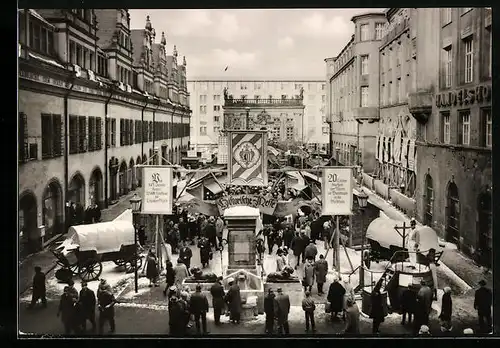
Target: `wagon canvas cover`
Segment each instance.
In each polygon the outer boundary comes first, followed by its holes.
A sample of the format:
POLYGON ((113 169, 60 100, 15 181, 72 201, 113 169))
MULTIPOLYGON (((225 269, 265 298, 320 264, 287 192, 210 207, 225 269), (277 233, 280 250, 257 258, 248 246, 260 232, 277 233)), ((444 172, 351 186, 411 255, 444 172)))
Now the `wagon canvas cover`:
POLYGON ((133 245, 135 232, 133 224, 130 221, 116 220, 110 222, 73 226, 69 228, 68 237, 60 247, 64 247, 63 252, 78 247, 80 251, 95 251, 100 254, 120 251, 121 246, 133 245))
MULTIPOLYGON (((379 217, 372 221, 368 227, 366 233, 366 238, 378 242, 382 248, 389 249, 391 245, 398 247, 403 247, 403 239, 399 233, 403 234, 401 228, 399 232, 395 230, 394 226, 402 227, 402 222, 382 217, 379 217)), ((426 255, 429 249, 433 248, 438 252, 443 250, 439 245, 437 234, 433 229, 427 226, 417 226, 415 234, 411 232, 410 229, 406 229, 406 236, 405 238, 406 244, 405 248, 413 247, 416 234, 419 233, 420 244, 419 249, 426 255), (411 240, 410 244, 407 243, 411 240)), ((410 227, 409 220, 406 225, 410 227)))

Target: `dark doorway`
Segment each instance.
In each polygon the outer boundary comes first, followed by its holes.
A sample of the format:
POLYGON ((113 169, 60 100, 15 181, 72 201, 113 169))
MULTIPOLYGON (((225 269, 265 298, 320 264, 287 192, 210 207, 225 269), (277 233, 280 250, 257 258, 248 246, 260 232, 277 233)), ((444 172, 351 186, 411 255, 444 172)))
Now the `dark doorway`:
POLYGON ((42 220, 45 227, 45 232, 44 241, 49 239, 55 235, 63 233, 62 218, 62 190, 58 182, 52 181, 46 188, 43 195, 42 210, 42 220))
POLYGON ((433 185, 432 177, 428 174, 427 173, 425 180, 425 186, 424 209, 425 210, 424 217, 424 224, 432 227, 433 215, 433 204, 434 200, 433 185))
POLYGON ((460 248, 460 206, 458 190, 456 184, 452 182, 448 185, 447 200, 447 221, 446 236, 446 240, 455 244, 460 248))
POLYGON ((126 195, 128 191, 127 174, 127 165, 125 161, 122 161, 122 162, 119 168, 119 188, 120 196, 125 195, 126 195))
POLYGON ((492 268, 492 227, 491 192, 484 192, 479 196, 477 209, 478 211, 478 249, 479 263, 483 266, 488 268, 492 268))
POLYGON ((19 204, 19 226, 20 238, 19 242, 20 248, 20 255, 21 259, 25 258, 28 255, 38 251, 40 248, 39 236, 37 232, 37 205, 35 196, 31 193, 25 193, 21 198, 19 204))
POLYGON ((91 204, 97 204, 101 209, 103 202, 103 176, 101 171, 99 167, 98 167, 93 170, 89 182, 89 192, 91 204))
POLYGON ((137 188, 136 179, 136 169, 135 164, 133 158, 131 158, 129 164, 129 173, 130 171, 128 187, 131 190, 135 190, 136 186, 137 188))
POLYGON ((83 177, 80 173, 76 173, 73 177, 70 182, 69 187, 69 200, 75 203, 78 203, 84 207, 85 207, 85 182, 83 177))

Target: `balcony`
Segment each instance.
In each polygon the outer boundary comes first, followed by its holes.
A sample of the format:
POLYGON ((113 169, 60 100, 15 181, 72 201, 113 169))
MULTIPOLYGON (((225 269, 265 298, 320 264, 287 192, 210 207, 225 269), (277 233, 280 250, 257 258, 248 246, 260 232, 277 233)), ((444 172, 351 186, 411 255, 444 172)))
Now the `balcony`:
POLYGON ((254 107, 259 106, 265 107, 274 106, 303 106, 303 99, 277 99, 273 98, 261 99, 248 99, 244 98, 236 99, 228 98, 225 99, 224 108, 229 107, 243 107, 250 106, 254 107))
POLYGON ((392 30, 383 38, 380 47, 382 48, 399 36, 400 34, 409 28, 409 18, 405 18, 399 23, 395 25, 394 26, 392 30))
POLYGON ((418 92, 409 94, 408 103, 409 111, 418 122, 422 124, 426 124, 430 115, 432 112, 432 107, 433 97, 432 93, 425 91, 418 92))
POLYGON ((368 123, 372 123, 379 120, 380 116, 378 107, 362 107, 353 110, 353 118, 359 123, 363 123, 364 121, 368 121, 368 123))

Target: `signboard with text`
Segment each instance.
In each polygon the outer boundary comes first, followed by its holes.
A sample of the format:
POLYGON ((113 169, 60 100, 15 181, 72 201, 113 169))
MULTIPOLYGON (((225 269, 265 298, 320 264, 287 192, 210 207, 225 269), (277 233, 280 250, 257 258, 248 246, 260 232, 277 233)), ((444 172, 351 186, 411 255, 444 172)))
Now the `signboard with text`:
POLYGON ((149 166, 144 166, 142 176, 143 180, 142 197, 142 214, 160 214, 171 215, 172 213, 173 199, 173 171, 172 167, 149 166))
POLYGON ((273 215, 274 212, 278 203, 278 201, 274 198, 268 198, 258 195, 232 195, 221 198, 216 201, 217 206, 221 215, 223 215, 224 211, 229 208, 237 206, 247 206, 259 209, 260 212, 269 215, 273 215))
POLYGON ((352 215, 353 193, 352 167, 324 167, 323 170, 322 193, 322 215, 352 215))

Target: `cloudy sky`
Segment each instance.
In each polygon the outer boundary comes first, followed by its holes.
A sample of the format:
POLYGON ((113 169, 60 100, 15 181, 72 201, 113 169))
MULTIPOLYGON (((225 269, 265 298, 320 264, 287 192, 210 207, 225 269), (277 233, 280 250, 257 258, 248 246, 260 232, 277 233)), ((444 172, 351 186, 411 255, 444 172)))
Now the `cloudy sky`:
POLYGON ((172 46, 176 45, 180 56, 186 55, 188 79, 205 78, 288 78, 292 79, 303 78, 324 78, 325 74, 324 58, 335 56, 346 44, 353 32, 353 25, 350 20, 353 15, 374 11, 380 11, 384 9, 358 9, 276 9, 254 10, 245 9, 233 10, 130 10, 131 20, 131 29, 143 29, 148 14, 157 34, 156 41, 160 41, 162 31, 166 33, 168 54, 172 52, 172 46), (225 66, 229 66, 228 70, 224 73, 225 66))

